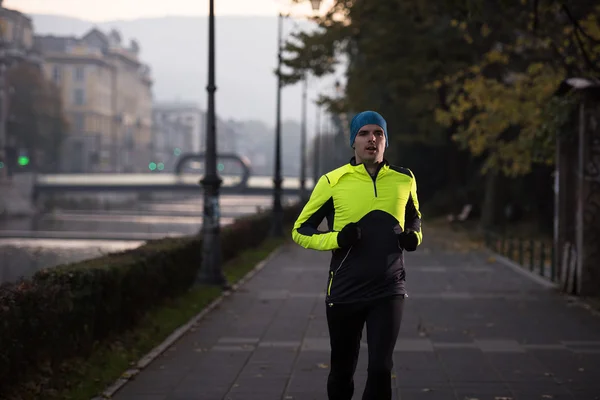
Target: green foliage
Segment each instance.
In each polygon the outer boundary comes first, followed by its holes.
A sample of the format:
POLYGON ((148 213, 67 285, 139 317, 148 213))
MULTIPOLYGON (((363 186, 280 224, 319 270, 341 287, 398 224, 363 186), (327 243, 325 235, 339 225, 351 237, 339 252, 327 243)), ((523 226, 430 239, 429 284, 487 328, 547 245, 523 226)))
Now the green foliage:
MULTIPOLYGON (((32 376, 41 375, 54 384, 61 379, 61 366, 73 358, 86 358, 99 343, 136 326, 143 316, 169 299, 184 293, 192 286, 201 263, 202 237, 195 236, 182 238, 168 238, 152 241, 136 249, 108 255, 95 259, 38 271, 31 279, 0 285, 0 397, 9 390, 32 376)), ((271 221, 270 213, 264 213, 240 219, 222 230, 222 260, 227 262, 246 250, 258 246, 268 237, 271 221)), ((299 212, 298 206, 285 209, 284 222, 293 221, 299 212)))
MULTIPOLYGON (((434 85, 448 85, 450 94, 447 99, 447 104, 436 111, 436 121, 446 126, 457 125, 458 129, 454 137, 456 141, 476 155, 485 156, 484 173, 490 170, 499 171, 509 176, 528 174, 535 164, 553 164, 556 135, 568 122, 574 103, 573 98, 555 99, 554 95, 562 80, 572 75, 592 77, 599 73, 598 62, 600 58, 600 32, 597 21, 600 8, 580 3, 575 11, 582 16, 576 21, 574 15, 562 2, 543 2, 532 12, 528 7, 527 1, 523 1, 521 5, 511 4, 510 14, 516 24, 510 27, 512 35, 490 33, 495 43, 482 56, 478 62, 434 85), (588 39, 586 44, 577 38, 584 34, 588 39)), ((469 23, 456 21, 454 25, 465 34, 469 43, 469 23)))
MULTIPOLYGON (((600 30, 598 20, 600 8, 595 1, 583 0, 578 2, 522 0, 384 0, 376 2, 337 0, 324 16, 315 19, 321 30, 315 35, 298 35, 288 47, 288 66, 303 74, 310 70, 320 76, 330 70, 331 57, 343 55, 349 60, 345 100, 325 102, 331 111, 340 112, 375 108, 387 116, 392 143, 391 154, 400 154, 407 142, 420 142, 432 145, 449 146, 448 138, 473 155, 484 159, 483 171, 494 170, 512 176, 527 174, 536 163, 547 164, 553 162, 554 133, 561 122, 552 115, 554 92, 563 78, 571 76, 597 77, 600 72, 600 30), (307 48, 322 48, 328 51, 312 52, 307 48)), ((566 114, 569 107, 564 104, 566 114)))

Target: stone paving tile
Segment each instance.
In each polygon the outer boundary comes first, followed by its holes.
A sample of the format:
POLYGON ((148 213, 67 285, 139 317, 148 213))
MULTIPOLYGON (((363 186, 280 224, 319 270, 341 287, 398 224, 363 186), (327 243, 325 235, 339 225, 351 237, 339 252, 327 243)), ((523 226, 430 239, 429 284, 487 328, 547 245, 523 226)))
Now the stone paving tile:
MULTIPOLYGON (((489 262, 485 253, 454 253, 425 247, 406 257, 409 296, 407 300, 402 327, 394 356, 394 398, 404 400, 502 399, 521 400, 550 399, 600 400, 600 320, 581 308, 572 306, 556 293, 495 262, 489 262)), ((305 250, 289 244, 240 290, 224 300, 222 304, 130 382, 113 397, 117 400, 216 400, 231 399, 326 400, 326 382, 329 369, 329 348, 324 299, 329 253, 305 250)), ((355 399, 360 398, 366 380, 367 352, 364 333, 355 380, 355 399)))

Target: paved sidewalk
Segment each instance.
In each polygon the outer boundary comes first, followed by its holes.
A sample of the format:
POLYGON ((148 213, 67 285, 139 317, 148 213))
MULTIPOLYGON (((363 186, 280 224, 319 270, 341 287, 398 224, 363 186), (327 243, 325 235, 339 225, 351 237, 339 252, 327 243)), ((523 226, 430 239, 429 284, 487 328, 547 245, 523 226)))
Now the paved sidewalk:
MULTIPOLYGON (((500 263, 490 263, 487 254, 480 252, 461 253, 430 248, 426 245, 406 257, 409 296, 395 355, 395 395, 401 400, 466 400, 600 399, 600 319, 582 308, 570 305, 557 294, 500 263)), ((289 243, 256 276, 224 302, 117 393, 114 398, 118 400, 277 400, 327 400, 325 385, 328 372, 329 347, 325 316, 324 294, 329 254, 306 250, 289 243)), ((366 351, 363 347, 357 371, 355 399, 360 399, 366 375, 366 351)))

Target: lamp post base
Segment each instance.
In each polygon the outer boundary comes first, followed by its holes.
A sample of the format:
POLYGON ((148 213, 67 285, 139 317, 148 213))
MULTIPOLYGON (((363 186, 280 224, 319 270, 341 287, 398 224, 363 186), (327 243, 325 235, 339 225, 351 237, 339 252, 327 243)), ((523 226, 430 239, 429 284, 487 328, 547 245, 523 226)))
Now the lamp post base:
POLYGON ((201 265, 198 275, 195 283, 214 286, 220 286, 225 289, 231 288, 222 270, 222 264, 220 228, 219 189, 222 181, 218 176, 207 176, 199 182, 202 184, 204 192, 202 239, 203 247, 201 265))
POLYGON ((279 178, 274 178, 274 188, 273 209, 272 211, 273 215, 271 231, 271 236, 281 238, 284 236, 283 229, 283 220, 282 193, 282 183, 283 179, 279 178))

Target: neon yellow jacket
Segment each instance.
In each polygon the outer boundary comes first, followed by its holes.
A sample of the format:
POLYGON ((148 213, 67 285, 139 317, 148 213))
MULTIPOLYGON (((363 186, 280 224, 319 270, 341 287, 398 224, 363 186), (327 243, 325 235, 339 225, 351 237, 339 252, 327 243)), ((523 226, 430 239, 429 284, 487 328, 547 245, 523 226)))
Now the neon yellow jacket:
POLYGON ((409 169, 389 165, 386 161, 382 163, 375 177, 371 177, 363 164, 355 164, 354 157, 350 163, 323 175, 319 180, 293 227, 292 236, 294 241, 305 248, 332 252, 327 293, 328 304, 369 300, 386 296, 407 294, 404 287, 405 277, 403 250, 398 244, 397 233, 404 230, 416 232, 419 246, 422 242, 421 221, 415 176, 409 169), (340 248, 337 241, 338 232, 350 222, 357 222, 361 230, 361 240, 351 248, 340 248), (323 220, 327 219, 328 231, 322 232, 317 229, 323 220))

